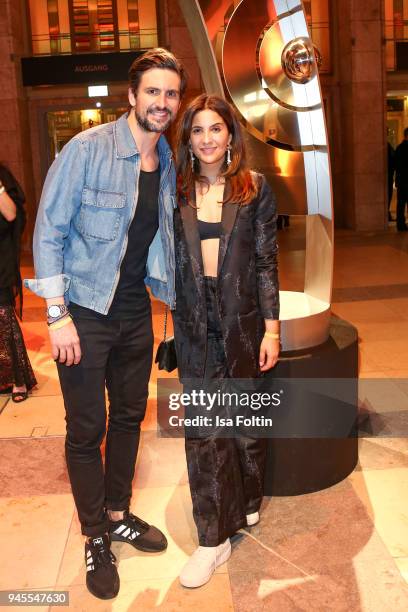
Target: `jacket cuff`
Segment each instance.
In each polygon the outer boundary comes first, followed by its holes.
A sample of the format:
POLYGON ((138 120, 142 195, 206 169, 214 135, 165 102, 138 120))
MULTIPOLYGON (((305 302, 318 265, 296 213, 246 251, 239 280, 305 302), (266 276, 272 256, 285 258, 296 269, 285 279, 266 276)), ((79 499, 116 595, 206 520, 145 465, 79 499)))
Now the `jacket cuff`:
POLYGON ((263 319, 274 320, 279 320, 280 312, 279 306, 271 309, 265 309, 261 310, 262 314, 263 319))
POLYGON ((64 274, 61 274, 50 277, 37 279, 24 279, 24 286, 32 291, 37 295, 46 299, 63 296, 68 290, 70 283, 70 277, 64 274))

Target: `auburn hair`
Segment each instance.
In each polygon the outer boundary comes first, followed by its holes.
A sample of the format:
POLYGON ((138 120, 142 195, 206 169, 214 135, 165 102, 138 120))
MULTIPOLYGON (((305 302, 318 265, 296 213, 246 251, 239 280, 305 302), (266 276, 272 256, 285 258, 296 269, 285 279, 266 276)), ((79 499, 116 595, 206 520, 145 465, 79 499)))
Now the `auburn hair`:
POLYGON ((177 183, 178 195, 192 205, 190 195, 195 186, 195 181, 209 186, 209 180, 200 174, 199 160, 195 157, 194 168, 192 167, 190 149, 190 139, 193 121, 196 114, 204 110, 211 110, 219 115, 224 121, 231 136, 231 164, 227 165, 226 160, 219 176, 224 177, 230 188, 225 199, 221 204, 234 203, 241 205, 247 205, 253 200, 257 193, 257 187, 246 161, 246 153, 241 126, 231 105, 221 97, 214 95, 202 94, 188 104, 178 125, 176 145, 177 155, 177 183))

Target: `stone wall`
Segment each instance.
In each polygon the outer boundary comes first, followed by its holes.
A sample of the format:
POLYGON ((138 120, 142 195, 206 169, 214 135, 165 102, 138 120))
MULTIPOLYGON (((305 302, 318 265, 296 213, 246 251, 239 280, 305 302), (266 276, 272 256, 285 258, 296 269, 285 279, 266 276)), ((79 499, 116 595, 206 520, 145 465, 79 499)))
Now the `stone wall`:
POLYGON ((23 241, 23 248, 29 248, 36 211, 34 199, 32 163, 32 156, 29 123, 29 112, 27 96, 21 81, 20 57, 27 53, 27 42, 26 31, 22 24, 26 24, 25 3, 19 0, 0 0, 0 148, 0 160, 7 165, 23 188, 26 195, 27 203, 28 222, 23 241))
POLYGON ((340 97, 339 111, 341 136, 341 158, 338 163, 337 174, 342 186, 342 202, 336 201, 336 214, 338 225, 358 230, 381 230, 387 226, 386 200, 386 134, 385 127, 386 105, 386 82, 383 39, 383 0, 338 0, 336 4, 338 25, 337 32, 337 67, 340 97))

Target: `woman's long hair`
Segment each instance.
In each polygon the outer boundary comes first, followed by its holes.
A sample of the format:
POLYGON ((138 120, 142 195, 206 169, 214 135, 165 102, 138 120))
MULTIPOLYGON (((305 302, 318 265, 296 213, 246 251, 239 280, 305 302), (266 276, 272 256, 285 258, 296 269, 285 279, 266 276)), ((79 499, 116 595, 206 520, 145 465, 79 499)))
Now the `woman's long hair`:
POLYGON ((257 194, 257 187, 247 164, 245 147, 241 127, 230 104, 218 96, 202 94, 189 103, 179 123, 177 133, 177 157, 178 195, 192 205, 190 195, 195 186, 196 181, 209 186, 209 180, 200 174, 199 161, 196 157, 193 170, 191 162, 190 143, 191 130, 194 118, 198 112, 208 109, 217 113, 224 121, 232 137, 231 142, 231 164, 227 166, 226 161, 221 169, 220 177, 224 177, 230 188, 226 193, 228 194, 223 204, 232 202, 242 205, 248 205, 257 194))

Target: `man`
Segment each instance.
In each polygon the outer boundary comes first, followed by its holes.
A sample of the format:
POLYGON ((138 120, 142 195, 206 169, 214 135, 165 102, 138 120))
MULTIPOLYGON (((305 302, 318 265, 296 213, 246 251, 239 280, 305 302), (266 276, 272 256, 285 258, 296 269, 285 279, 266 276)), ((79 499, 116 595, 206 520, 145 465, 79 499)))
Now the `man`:
POLYGON ((390 209, 391 206, 394 187, 395 163, 395 151, 389 141, 387 143, 387 163, 388 177, 387 175, 388 183, 388 221, 392 222, 394 220, 391 214, 390 209))
POLYGON ((395 154, 396 183, 397 189, 397 231, 407 231, 408 227, 405 220, 405 211, 408 200, 408 128, 405 128, 404 133, 404 139, 397 148, 395 154))
POLYGON ((152 49, 136 60, 129 70, 129 113, 118 120, 80 133, 67 144, 49 170, 39 207, 34 236, 35 280, 26 281, 26 285, 46 300, 52 355, 56 361, 65 405, 67 426, 66 455, 69 476, 85 542, 88 590, 96 596, 105 599, 115 597, 119 590, 119 578, 110 545, 111 540, 126 542, 145 552, 163 551, 168 545, 162 532, 130 513, 129 506, 141 424, 145 414, 152 359, 153 338, 150 301, 145 286, 146 280, 155 295, 174 308, 175 299, 174 284, 173 209, 175 205, 175 172, 169 146, 162 134, 175 118, 187 85, 183 68, 173 55, 164 49, 152 49), (105 384, 110 402, 104 471, 100 447, 106 432, 105 384))

